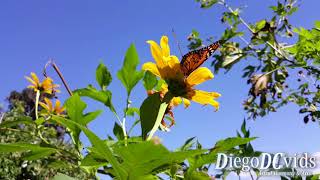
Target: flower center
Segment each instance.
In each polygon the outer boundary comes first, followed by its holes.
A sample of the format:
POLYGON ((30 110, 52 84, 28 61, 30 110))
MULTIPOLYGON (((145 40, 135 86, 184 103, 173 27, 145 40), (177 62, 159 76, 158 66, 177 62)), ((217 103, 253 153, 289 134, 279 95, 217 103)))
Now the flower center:
POLYGON ((172 96, 179 97, 183 97, 187 95, 188 91, 188 87, 186 83, 185 82, 178 79, 169 79, 168 81, 167 79, 168 86, 168 90, 174 95, 172 96))

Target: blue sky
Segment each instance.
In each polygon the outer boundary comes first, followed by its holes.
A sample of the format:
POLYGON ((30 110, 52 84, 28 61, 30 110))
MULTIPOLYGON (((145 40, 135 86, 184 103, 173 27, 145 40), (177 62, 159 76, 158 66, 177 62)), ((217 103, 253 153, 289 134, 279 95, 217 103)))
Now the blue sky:
MULTIPOLYGON (((168 35, 170 40, 173 54, 180 55, 170 30, 174 28, 176 32, 184 54, 188 51, 186 38, 193 28, 199 30, 203 38, 212 35, 218 38, 225 27, 220 22, 220 18, 223 8, 219 6, 206 10, 200 9, 198 4, 192 0, 187 1, 181 0, 174 1, 170 0, 154 1, 147 0, 133 1, 126 0, 122 1, 77 1, 73 0, 67 1, 60 0, 52 1, 35 0, 29 1, 23 1, 1 0, 0 5, 0 20, 1 24, 0 37, 0 60, 1 64, 0 93, 1 102, 5 102, 5 98, 11 90, 21 90, 29 84, 23 77, 33 71, 40 74, 48 58, 53 58, 59 66, 72 89, 84 87, 88 84, 95 84, 95 68, 102 59, 115 77, 109 89, 113 91, 113 102, 120 113, 125 105, 125 90, 116 77, 116 73, 121 67, 125 52, 131 43, 135 43, 142 63, 152 60, 149 48, 145 41, 151 39, 158 41, 162 35, 168 35)), ((241 105, 247 94, 249 86, 246 84, 246 80, 241 78, 242 69, 249 59, 243 61, 228 74, 220 73, 215 75, 215 79, 198 87, 202 89, 219 92, 223 95, 218 100, 222 106, 218 112, 214 112, 212 107, 206 107, 193 103, 188 110, 178 106, 174 111, 177 123, 169 133, 158 133, 167 147, 174 150, 188 138, 196 136, 205 147, 212 147, 217 140, 235 135, 241 124, 245 115, 241 105)), ((256 149, 269 152, 314 152, 319 150, 318 138, 320 134, 319 125, 315 123, 304 124, 296 106, 290 105, 270 115, 247 123, 252 135, 260 138, 252 142, 256 149)), ((258 1, 246 1, 232 1, 231 5, 244 7, 243 17, 250 22, 263 19, 271 14, 268 7, 273 4, 274 0, 258 1)), ((314 22, 319 15, 317 8, 320 4, 320 1, 304 1, 299 10, 290 20, 296 26, 312 27, 314 22)), ((100 136, 104 138, 111 133, 115 119, 111 113, 100 104, 96 104, 88 100, 88 111, 99 109, 107 110, 100 118, 90 124, 90 128, 100 136)), ((133 106, 139 107, 146 95, 140 83, 132 94, 133 106)), ((59 96, 62 100, 68 96, 64 89, 59 96)), ((58 81, 57 77, 51 69, 49 73, 58 81)), ((209 67, 211 59, 204 65, 209 67)), ((129 123, 134 119, 128 119, 129 123)), ((138 129, 135 133, 139 133, 138 129)))

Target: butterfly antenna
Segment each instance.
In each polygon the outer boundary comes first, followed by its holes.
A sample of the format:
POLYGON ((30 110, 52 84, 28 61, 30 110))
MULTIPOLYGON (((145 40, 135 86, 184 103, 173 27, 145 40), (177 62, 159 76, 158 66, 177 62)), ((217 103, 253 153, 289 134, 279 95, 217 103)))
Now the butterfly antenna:
POLYGON ((172 32, 175 40, 177 44, 179 51, 181 55, 181 58, 183 56, 179 42, 176 34, 173 28, 172 27, 172 32))

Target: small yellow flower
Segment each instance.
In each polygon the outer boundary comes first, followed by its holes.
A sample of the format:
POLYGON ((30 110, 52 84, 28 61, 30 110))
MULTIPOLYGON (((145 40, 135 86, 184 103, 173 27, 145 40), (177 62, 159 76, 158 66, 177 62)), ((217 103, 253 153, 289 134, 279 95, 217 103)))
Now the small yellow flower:
POLYGON ((53 106, 53 104, 51 100, 47 98, 44 98, 45 103, 41 102, 39 102, 40 106, 44 108, 46 111, 45 115, 46 114, 50 114, 61 115, 65 110, 65 109, 61 104, 60 100, 57 99, 55 102, 55 106, 53 106))
POLYGON ((57 88, 60 86, 56 84, 53 84, 53 80, 52 79, 48 77, 46 78, 41 82, 35 73, 31 72, 31 77, 25 76, 25 78, 32 84, 27 87, 35 90, 33 91, 38 91, 43 92, 49 94, 51 94, 55 92, 60 92, 57 88))
POLYGON ((175 56, 170 54, 170 48, 168 44, 168 37, 163 35, 160 41, 160 47, 156 42, 151 40, 147 41, 150 45, 151 53, 156 63, 148 62, 143 65, 142 69, 147 70, 159 77, 165 80, 167 87, 165 84, 162 88, 163 93, 169 92, 175 97, 171 100, 171 104, 175 106, 183 102, 186 108, 190 105, 190 100, 191 100, 204 105, 211 105, 217 109, 219 108, 219 103, 215 99, 221 96, 218 92, 208 92, 200 90, 195 90, 194 86, 198 85, 214 77, 212 73, 208 68, 204 67, 200 67, 193 71, 190 75, 186 76, 182 72, 179 59, 175 56))

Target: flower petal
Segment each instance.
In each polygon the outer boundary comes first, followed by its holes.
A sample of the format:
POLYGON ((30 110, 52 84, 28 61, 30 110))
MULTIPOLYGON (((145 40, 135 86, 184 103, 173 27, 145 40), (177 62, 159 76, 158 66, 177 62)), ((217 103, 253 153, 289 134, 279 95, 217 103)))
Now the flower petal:
POLYGON ((191 103, 190 102, 188 99, 183 98, 184 107, 187 108, 189 107, 191 103))
POLYGON ((207 104, 211 105, 217 109, 219 109, 219 103, 213 99, 222 96, 218 93, 214 92, 209 92, 198 90, 194 90, 194 93, 192 97, 190 97, 190 99, 196 102, 204 105, 209 105, 207 104))
POLYGON ((40 83, 40 82, 37 76, 34 72, 31 72, 31 76, 34 82, 38 84, 40 83))
POLYGON ((150 40, 146 42, 150 44, 150 47, 151 53, 154 59, 155 60, 158 67, 161 68, 165 66, 165 62, 163 60, 163 56, 162 51, 158 44, 154 41, 150 40))
POLYGON ((171 102, 173 106, 177 106, 181 104, 182 102, 181 98, 179 97, 174 97, 171 101, 171 102))
POLYGON ((214 76, 211 71, 211 70, 207 69, 209 68, 203 67, 201 67, 199 68, 194 71, 188 76, 186 80, 187 82, 190 86, 194 86, 202 83, 213 78, 214 76))
POLYGON ((26 79, 35 86, 37 86, 37 84, 34 80, 27 76, 25 76, 26 79))
POLYGON ((48 105, 42 102, 39 102, 39 105, 48 111, 49 111, 49 109, 48 105))
POLYGON ((165 94, 168 92, 168 85, 165 83, 164 82, 161 86, 161 91, 164 95, 165 94))
POLYGON ((165 66, 167 67, 163 69, 163 71, 167 78, 172 79, 179 79, 183 78, 183 74, 181 70, 180 65, 179 59, 175 56, 170 56, 163 59, 166 59, 166 61, 168 65, 169 66, 165 66))
POLYGON ((47 98, 44 98, 44 100, 46 103, 48 107, 48 111, 52 112, 53 110, 53 105, 51 100, 47 98))
POLYGON ((157 65, 151 62, 146 62, 148 63, 144 63, 142 67, 143 70, 147 70, 151 72, 153 74, 159 77, 161 77, 160 73, 158 69, 157 65))
POLYGON ((168 37, 166 36, 162 36, 161 41, 160 39, 160 44, 162 51, 162 55, 166 57, 170 56, 170 48, 168 44, 168 37))

